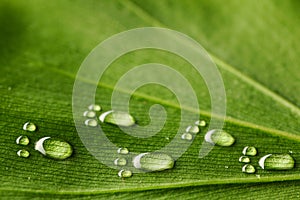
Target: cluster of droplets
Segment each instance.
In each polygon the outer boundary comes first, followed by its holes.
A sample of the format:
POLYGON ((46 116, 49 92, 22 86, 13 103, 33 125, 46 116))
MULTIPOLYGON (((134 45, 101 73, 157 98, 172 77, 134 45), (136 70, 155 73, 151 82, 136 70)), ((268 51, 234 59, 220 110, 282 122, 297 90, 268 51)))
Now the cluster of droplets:
MULTIPOLYGON (((63 160, 71 156, 73 152, 73 150, 72 146, 68 143, 62 140, 58 139, 54 139, 50 137, 44 137, 40 139, 35 143, 35 150, 39 151, 42 154, 47 157, 59 160, 63 160)), ((24 146, 27 146, 30 142, 30 141, 29 137, 25 135, 20 135, 16 140, 16 144, 24 146)), ((26 122, 23 126, 23 130, 30 132, 33 132, 37 130, 37 126, 34 123, 30 122, 26 122)), ((20 157, 27 158, 31 155, 29 151, 25 149, 22 149, 17 151, 17 155, 20 157)))
POLYGON ((96 104, 90 104, 92 105, 88 106, 88 110, 86 110, 83 114, 83 116, 87 118, 84 123, 85 123, 86 126, 95 127, 99 124, 98 123, 96 117, 97 117, 96 112, 100 112, 101 110, 101 106, 96 104))
POLYGON ((256 170, 254 166, 248 163, 251 163, 251 159, 250 156, 256 156, 257 154, 257 149, 255 147, 251 146, 246 146, 242 151, 243 157, 242 155, 239 159, 239 162, 244 163, 243 167, 242 168, 242 172, 250 174, 253 173, 257 172, 256 171, 256 170))
POLYGON ((192 125, 188 126, 185 131, 181 136, 181 139, 189 141, 192 141, 196 134, 198 134, 200 132, 200 128, 204 127, 206 126, 206 122, 203 120, 199 120, 197 121, 192 125))

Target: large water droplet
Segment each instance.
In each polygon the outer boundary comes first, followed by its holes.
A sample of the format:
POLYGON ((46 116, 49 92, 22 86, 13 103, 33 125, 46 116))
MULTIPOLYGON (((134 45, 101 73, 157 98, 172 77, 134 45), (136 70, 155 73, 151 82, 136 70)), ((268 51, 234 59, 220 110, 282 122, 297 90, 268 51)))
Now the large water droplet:
POLYGON ((217 129, 213 129, 213 130, 208 131, 205 136, 205 140, 210 143, 213 144, 219 145, 220 146, 231 146, 235 141, 235 140, 232 135, 222 130, 217 129))
POLYGON ((73 152, 73 150, 72 146, 68 143, 62 140, 58 139, 53 139, 49 137, 43 137, 36 142, 35 146, 35 150, 37 150, 41 153, 46 156, 54 159, 63 160, 71 156, 73 152))
POLYGON ((99 124, 98 123, 97 120, 93 119, 86 119, 88 120, 84 120, 86 121, 84 122, 86 126, 95 127, 99 124))
POLYGON ((262 169, 271 170, 288 170, 294 168, 295 161, 294 161, 293 157, 288 154, 270 154, 263 156, 259 161, 259 165, 260 165, 262 169))
POLYGON ((206 121, 203 120, 199 120, 195 122, 195 125, 202 127, 205 127, 207 125, 206 121))
POLYGON ((248 146, 244 147, 244 148, 242 152, 244 155, 253 156, 255 156, 257 153, 257 151, 255 147, 251 146, 249 146, 251 147, 248 146))
POLYGON ((101 114, 99 118, 101 122, 109 123, 112 124, 120 126, 128 127, 131 126, 135 124, 135 119, 129 114, 125 112, 115 111, 111 110, 101 114))
POLYGON ((146 171, 160 171, 173 168, 174 166, 174 159, 168 155, 163 153, 143 153, 141 154, 140 154, 133 159, 133 164, 135 168, 140 169, 146 171))
POLYGON ((120 148, 116 151, 120 154, 125 154, 125 155, 129 153, 129 150, 126 148, 120 148))
POLYGON ((36 125, 34 123, 30 122, 26 122, 23 126, 23 130, 24 130, 32 132, 36 130, 36 125))
POLYGON ((245 156, 241 156, 239 159, 239 162, 246 163, 250 163, 250 161, 251 161, 249 157, 245 156))
POLYGON ((18 156, 21 157, 27 158, 31 155, 30 154, 28 151, 23 149, 24 150, 19 150, 17 153, 18 156))
POLYGON ((242 167, 242 172, 247 173, 255 173, 256 170, 254 166, 250 164, 247 164, 242 167))
POLYGON ((117 158, 114 162, 115 165, 120 166, 125 166, 127 164, 127 160, 124 158, 117 158))
POLYGON ((199 133, 200 130, 198 126, 189 126, 186 128, 186 132, 191 133, 195 133, 195 134, 199 133))
POLYGON ((26 136, 19 136, 16 140, 16 144, 23 145, 25 146, 29 144, 30 141, 28 137, 26 136))
POLYGON ((96 117, 96 113, 93 111, 85 111, 83 114, 84 117, 92 118, 96 117))
POLYGON ((101 111, 101 106, 96 104, 91 104, 92 105, 88 106, 88 109, 94 111, 101 111))
POLYGON ((182 139, 190 141, 193 139, 193 135, 189 133, 183 133, 181 136, 182 139))
POLYGON ((118 176, 122 178, 127 178, 132 176, 132 172, 129 170, 125 170, 123 169, 118 172, 118 176))

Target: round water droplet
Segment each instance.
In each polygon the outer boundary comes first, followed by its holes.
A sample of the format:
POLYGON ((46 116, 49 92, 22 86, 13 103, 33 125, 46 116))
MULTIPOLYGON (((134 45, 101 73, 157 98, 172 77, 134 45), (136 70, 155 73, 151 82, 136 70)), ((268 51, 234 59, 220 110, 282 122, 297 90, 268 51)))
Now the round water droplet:
POLYGON ((257 149, 255 147, 251 146, 249 146, 251 147, 248 146, 244 147, 244 148, 242 152, 244 155, 253 156, 255 156, 257 153, 257 149))
POLYGON ((132 176, 132 172, 129 170, 125 170, 123 169, 118 172, 118 176, 122 178, 127 178, 132 176))
POLYGON ((190 141, 193 139, 193 135, 189 133, 183 133, 181 136, 182 139, 190 141))
POLYGON ((293 157, 288 154, 269 154, 264 156, 259 160, 259 164, 262 169, 271 170, 286 170, 293 169, 294 167, 295 162, 293 158, 293 157))
POLYGON ((30 141, 28 137, 26 136, 19 136, 16 140, 16 144, 23 145, 25 146, 29 144, 30 141))
POLYGON ((195 122, 195 125, 202 127, 205 127, 207 125, 206 121, 203 120, 199 120, 195 122))
POLYGON ((126 148, 120 148, 116 151, 120 154, 125 154, 125 155, 129 153, 129 150, 126 148))
POLYGON ((86 126, 95 127, 99 124, 98 123, 95 119, 87 119, 86 121, 85 119, 85 124, 86 126))
POLYGON ((195 133, 195 134, 199 133, 200 130, 198 126, 189 126, 186 128, 186 132, 191 133, 195 133))
POLYGON ((101 111, 101 106, 96 104, 91 104, 92 105, 88 106, 88 109, 94 111, 101 111))
POLYGON ((43 137, 36 142, 35 146, 35 150, 39 151, 41 153, 46 156, 54 159, 63 160, 71 156, 73 152, 73 150, 72 146, 68 143, 62 140, 58 139, 53 139, 49 137, 43 137))
POLYGON ((125 166, 127 164, 127 160, 124 158, 117 158, 114 162, 115 165, 120 166, 125 166))
POLYGON ((217 129, 213 129, 213 130, 208 131, 205 136, 205 140, 210 143, 213 144, 219 145, 220 146, 231 146, 235 141, 235 140, 232 135, 222 130, 217 129))
POLYGON ((247 173, 255 173, 256 170, 254 166, 250 164, 247 164, 242 167, 242 172, 247 173))
POLYGON ((24 130, 32 132, 36 130, 36 125, 34 123, 30 122, 26 122, 23 126, 23 130, 24 130))
POLYGON ((245 156, 242 156, 239 158, 239 162, 246 163, 250 163, 251 161, 249 157, 245 156))
POLYGON ((99 118, 101 122, 103 122, 113 124, 115 125, 127 127, 132 126, 135 124, 135 119, 129 114, 125 112, 115 111, 111 110, 101 114, 99 118))
POLYGON ((168 155, 163 153, 143 153, 141 154, 140 154, 133 159, 133 164, 135 168, 140 169, 146 171, 160 171, 173 168, 174 166, 174 159, 168 155))
POLYGON ((83 114, 84 117, 92 118, 96 117, 96 113, 93 111, 85 111, 83 114))
POLYGON ((17 153, 18 156, 21 157, 27 158, 31 155, 30 154, 28 151, 23 149, 24 150, 19 150, 17 153))

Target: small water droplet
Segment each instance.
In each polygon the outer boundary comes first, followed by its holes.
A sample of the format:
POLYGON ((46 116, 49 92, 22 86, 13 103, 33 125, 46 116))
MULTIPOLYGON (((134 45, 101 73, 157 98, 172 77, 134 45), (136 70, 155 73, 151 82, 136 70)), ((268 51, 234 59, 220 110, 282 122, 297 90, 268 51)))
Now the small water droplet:
POLYGON ((207 125, 206 121, 203 120, 199 120, 195 122, 195 125, 202 127, 205 127, 207 125))
POLYGON ((261 178, 260 175, 256 175, 256 176, 259 180, 261 178))
POLYGON ((242 152, 244 155, 253 156, 255 156, 257 153, 257 149, 255 147, 251 146, 249 146, 251 147, 248 146, 244 147, 244 148, 242 152))
POLYGON ((19 150, 17 153, 18 156, 21 157, 28 158, 30 155, 29 151, 22 149, 24 150, 19 150))
POLYGON ((16 140, 16 144, 23 145, 25 146, 29 144, 30 141, 28 137, 26 136, 19 136, 16 140))
POLYGON ((239 159, 239 162, 246 163, 250 163, 250 161, 251 161, 249 157, 245 156, 241 156, 239 159))
POLYGON ((289 153, 292 154, 293 154, 293 151, 290 150, 289 153))
POLYGON ((129 150, 126 148, 120 148, 116 151, 120 154, 124 154, 125 155, 129 153, 129 150))
POLYGON ((8 91, 10 91, 12 88, 13 87, 8 87, 8 91))
POLYGON ((293 157, 288 154, 269 154, 264 156, 259 160, 259 164, 262 169, 271 170, 286 170, 293 169, 294 167, 295 162, 293 158, 293 157))
POLYGON ((26 122, 23 126, 23 130, 24 130, 32 132, 36 130, 36 125, 34 123, 30 122, 26 122))
POLYGON ((163 153, 141 153, 133 159, 133 164, 135 168, 140 169, 146 171, 160 171, 173 168, 174 166, 174 159, 168 155, 163 153))
POLYGON ((84 120, 86 121, 84 122, 86 126, 95 127, 99 124, 98 123, 95 119, 86 119, 88 120, 84 120))
POLYGON ((85 111, 83 114, 84 117, 92 118, 96 117, 96 113, 93 111, 85 111))
POLYGON ((200 130, 198 126, 189 126, 186 128, 186 132, 191 133, 195 133, 195 134, 199 133, 200 130))
POLYGON ((118 172, 118 176, 122 178, 127 178, 132 176, 132 172, 129 170, 125 170, 123 169, 118 172))
POLYGON ((91 104, 92 105, 88 106, 88 109, 94 111, 101 111, 101 106, 96 104, 91 104))
POLYGON ((228 166, 223 166, 227 169, 230 167, 228 166))
POLYGON ((73 152, 73 150, 72 146, 68 143, 62 140, 58 139, 53 139, 49 137, 43 137, 36 142, 35 146, 35 150, 39 151, 41 153, 46 156, 54 159, 63 160, 71 156, 73 152))
POLYGON ((171 139, 169 137, 165 137, 165 139, 169 141, 171 139))
POLYGON ((256 170, 254 166, 250 164, 247 164, 242 167, 242 172, 247 173, 255 173, 256 170))
POLYGON ((127 164, 127 160, 124 158, 117 158, 114 162, 115 165, 120 166, 125 166, 127 164))
POLYGON ((120 126, 128 127, 131 126, 135 124, 135 119, 129 114, 125 112, 115 111, 111 110, 101 114, 99 118, 101 122, 109 123, 112 124, 120 126))
POLYGON ((235 141, 235 140, 232 135, 222 130, 217 129, 213 129, 213 130, 208 131, 205 136, 205 140, 210 143, 213 144, 219 145, 220 146, 231 146, 235 141))
POLYGON ((181 138, 185 140, 191 141, 193 139, 193 135, 189 133, 185 133, 181 135, 181 138))

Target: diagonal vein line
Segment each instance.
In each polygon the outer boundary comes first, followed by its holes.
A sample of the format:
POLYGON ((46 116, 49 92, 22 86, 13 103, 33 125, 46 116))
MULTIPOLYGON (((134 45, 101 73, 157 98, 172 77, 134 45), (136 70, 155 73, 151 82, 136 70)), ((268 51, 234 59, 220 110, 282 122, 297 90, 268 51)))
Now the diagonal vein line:
MULTIPOLYGON (((266 87, 257 81, 247 76, 238 70, 234 67, 227 63, 210 52, 208 52, 210 56, 215 62, 218 66, 234 75, 239 78, 246 83, 250 85, 255 88, 262 93, 270 97, 274 100, 276 101, 287 108, 293 113, 299 116, 300 116, 300 108, 285 98, 279 95, 266 87)), ((133 11, 137 15, 145 21, 149 23, 154 26, 164 27, 166 28, 168 27, 157 19, 153 17, 146 11, 143 8, 129 0, 123 0, 125 1, 120 1, 124 6, 133 11)))

